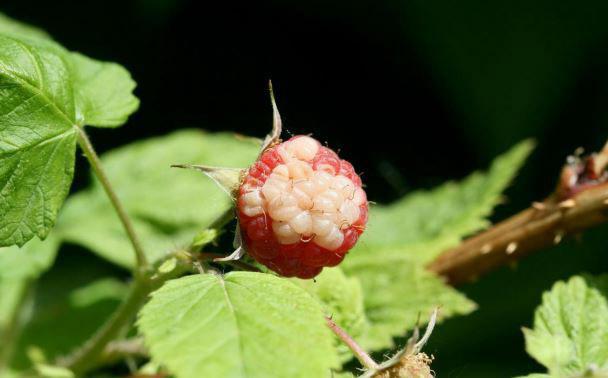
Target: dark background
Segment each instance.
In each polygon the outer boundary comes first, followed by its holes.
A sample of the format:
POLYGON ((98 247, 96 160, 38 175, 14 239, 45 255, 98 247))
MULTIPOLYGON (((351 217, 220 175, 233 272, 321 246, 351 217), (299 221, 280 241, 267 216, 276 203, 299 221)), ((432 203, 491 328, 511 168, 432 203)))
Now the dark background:
MULTIPOLYGON (((479 0, 441 1, 426 0, 338 1, 296 0, 228 1, 144 0, 50 1, 4 0, 0 9, 11 17, 43 27, 65 46, 99 59, 117 61, 129 69, 139 85, 136 91, 142 102, 140 110, 121 130, 89 130, 98 149, 104 151, 140 138, 164 134, 178 128, 195 127, 263 136, 272 124, 266 86, 271 77, 288 133, 310 133, 337 149, 363 173, 370 199, 386 203, 418 188, 427 188, 487 166, 492 158, 523 138, 535 137, 539 146, 509 193, 509 202, 498 209, 494 219, 501 219, 549 193, 565 156, 579 146, 597 150, 606 139, 608 120, 608 2, 601 0, 578 1, 524 0, 490 2, 479 0)), ((439 377, 507 377, 543 369, 525 354, 520 326, 531 324, 533 309, 540 301, 540 296, 553 282, 583 271, 598 273, 606 271, 605 227, 586 233, 582 242, 569 241, 556 248, 536 254, 514 268, 503 269, 462 288, 481 308, 472 316, 448 320, 435 331, 427 350, 437 358, 433 366, 439 377)), ((89 255, 61 253, 57 272, 86 261, 94 261, 103 270, 112 269, 89 255)), ((81 160, 74 190, 86 185, 86 164, 81 160)))

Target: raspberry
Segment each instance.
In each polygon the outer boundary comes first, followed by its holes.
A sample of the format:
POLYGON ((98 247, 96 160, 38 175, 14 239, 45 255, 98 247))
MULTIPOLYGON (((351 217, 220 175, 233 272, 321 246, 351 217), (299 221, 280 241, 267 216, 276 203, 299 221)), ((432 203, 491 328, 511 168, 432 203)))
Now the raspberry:
POLYGON ((354 246, 365 227, 367 220, 368 204, 361 180, 350 163, 340 159, 336 153, 309 136, 295 136, 287 141, 267 148, 247 172, 238 190, 237 210, 243 242, 249 254, 256 260, 279 274, 287 277, 312 278, 319 274, 324 267, 336 266, 343 260, 347 252, 354 246))

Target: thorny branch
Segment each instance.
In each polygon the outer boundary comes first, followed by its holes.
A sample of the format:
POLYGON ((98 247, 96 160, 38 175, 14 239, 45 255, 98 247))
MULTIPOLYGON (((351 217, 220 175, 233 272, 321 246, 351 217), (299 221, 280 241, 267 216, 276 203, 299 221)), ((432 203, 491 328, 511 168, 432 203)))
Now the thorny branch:
POLYGON ((429 270, 445 277, 450 284, 458 284, 472 280, 498 267, 515 261, 533 252, 561 242, 565 237, 579 234, 585 230, 608 220, 608 173, 605 169, 608 165, 608 142, 601 152, 584 157, 570 156, 564 166, 557 186, 554 192, 542 202, 535 202, 528 208, 483 232, 466 240, 458 246, 446 251, 428 266, 429 270))

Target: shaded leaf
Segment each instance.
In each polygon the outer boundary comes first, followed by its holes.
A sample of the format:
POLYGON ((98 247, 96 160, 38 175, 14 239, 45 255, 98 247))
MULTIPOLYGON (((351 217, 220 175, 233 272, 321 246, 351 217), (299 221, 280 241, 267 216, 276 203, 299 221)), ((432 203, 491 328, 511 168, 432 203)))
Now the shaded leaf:
POLYGON ((128 289, 127 284, 114 278, 103 278, 79 288, 70 293, 69 300, 70 305, 76 308, 91 306, 100 301, 112 299, 120 301, 127 295, 128 289))
POLYGON ((116 291, 99 291, 95 292, 95 288, 107 281, 107 277, 98 277, 101 271, 96 271, 96 267, 88 266, 86 274, 75 274, 73 265, 68 264, 52 270, 40 280, 36 287, 31 318, 27 323, 18 341, 15 356, 12 367, 19 370, 30 368, 31 361, 26 353, 33 348, 39 348, 44 354, 47 360, 51 361, 60 356, 68 354, 84 342, 103 324, 116 308, 120 302, 119 296, 116 291))
MULTIPOLYGON (((80 245, 90 250, 99 256, 111 262, 126 268, 132 268, 135 264, 135 258, 132 245, 117 215, 108 199, 100 192, 94 193, 89 190, 72 196, 68 199, 60 217, 57 228, 64 241, 80 245)), ((187 225, 182 228, 166 227, 147 222, 138 217, 131 217, 132 222, 150 261, 155 261, 176 249, 187 245, 199 228, 187 225)))
POLYGON ((0 280, 20 280, 37 278, 42 273, 48 269, 54 262, 60 242, 54 232, 45 241, 33 240, 22 248, 16 246, 4 248, 0 248, 0 280))
MULTIPOLYGON (((6 327, 15 327, 15 324, 9 324, 17 318, 22 318, 21 313, 24 309, 20 308, 26 295, 32 281, 36 279, 52 265, 55 259, 59 246, 59 242, 53 233, 46 241, 34 240, 21 248, 15 247, 0 248, 0 339, 7 329, 6 327)), ((3 348, 0 342, 0 350, 3 348)))
MULTIPOLYGON (((195 235, 209 226, 232 207, 231 199, 209 179, 196 172, 189 172, 169 167, 176 162, 194 163, 199 162, 228 166, 246 167, 256 158, 258 145, 246 139, 239 139, 228 133, 213 134, 195 130, 182 130, 165 136, 142 141, 114 150, 101 157, 112 184, 131 217, 150 260, 155 261, 166 253, 190 243, 195 235)), ((85 246, 101 256, 122 266, 131 267, 134 262, 132 248, 99 183, 95 181, 91 188, 70 198, 61 217, 59 227, 66 240, 85 246)))
POLYGON ((289 281, 269 274, 246 272, 234 272, 222 277, 218 275, 192 275, 169 281, 152 295, 152 300, 141 310, 138 325, 154 360, 164 365, 179 378, 208 376, 213 377, 331 377, 330 369, 335 367, 338 358, 332 344, 332 336, 325 324, 321 308, 309 294, 289 281))

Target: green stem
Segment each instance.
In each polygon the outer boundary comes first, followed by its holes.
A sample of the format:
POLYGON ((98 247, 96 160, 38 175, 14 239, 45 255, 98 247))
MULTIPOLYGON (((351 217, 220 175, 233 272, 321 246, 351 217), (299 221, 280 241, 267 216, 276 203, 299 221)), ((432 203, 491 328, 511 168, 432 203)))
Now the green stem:
POLYGON ((148 263, 143 249, 135 231, 132 223, 126 211, 112 187, 104 170, 100 160, 91 143, 85 131, 81 128, 77 126, 78 134, 78 142, 89 162, 96 176, 100 182, 111 202, 129 238, 135 252, 137 263, 137 268, 136 275, 142 275, 148 268, 148 263))

